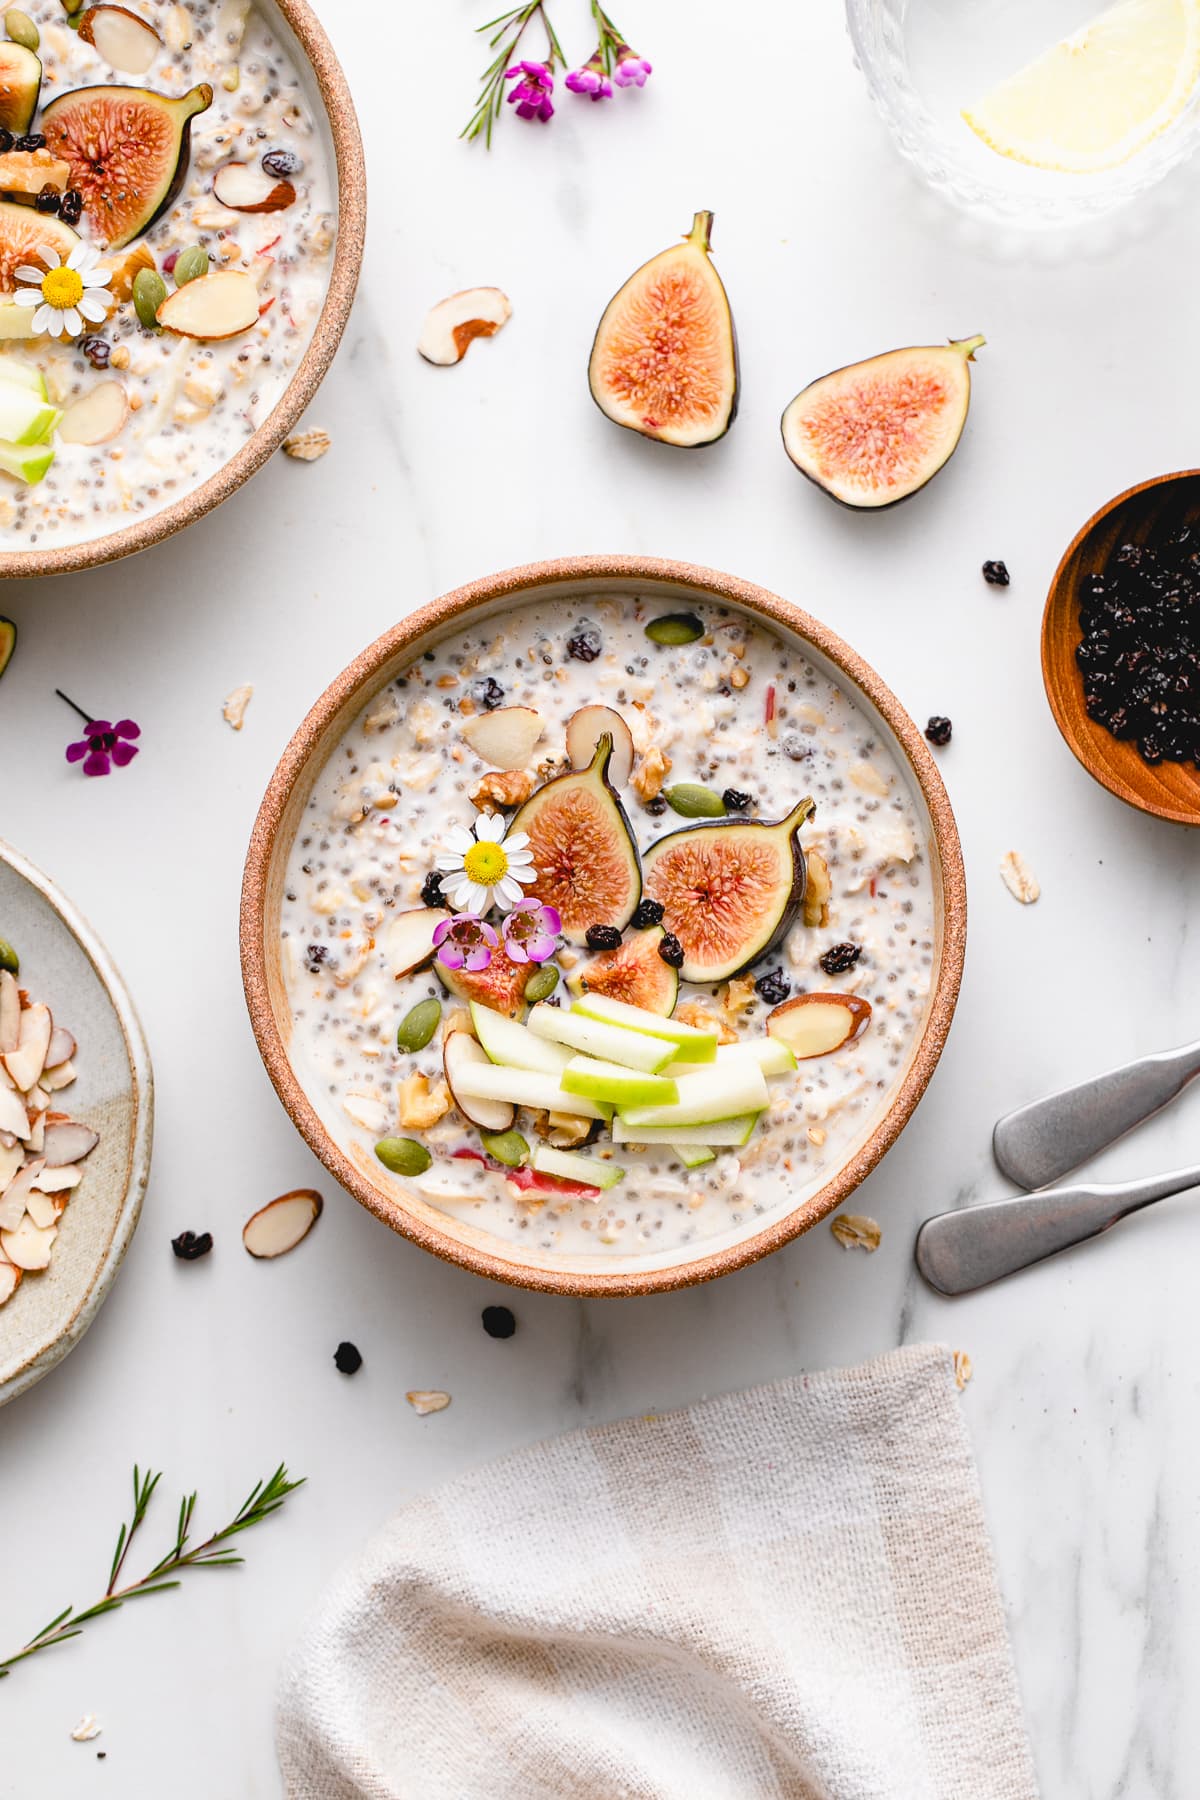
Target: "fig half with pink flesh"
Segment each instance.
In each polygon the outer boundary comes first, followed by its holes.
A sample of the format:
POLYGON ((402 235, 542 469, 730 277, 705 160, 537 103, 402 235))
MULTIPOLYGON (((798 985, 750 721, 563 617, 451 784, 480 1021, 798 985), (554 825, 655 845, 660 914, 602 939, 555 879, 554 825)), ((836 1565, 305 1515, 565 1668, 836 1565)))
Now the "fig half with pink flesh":
POLYGON ((676 970, 662 959, 659 948, 666 934, 661 925, 630 933, 617 948, 596 954, 568 975, 567 986, 574 995, 597 994, 666 1017, 672 1015, 678 996, 678 975, 676 970))
POLYGON ((697 447, 723 437, 736 415, 739 376, 736 337, 728 296, 709 256, 713 213, 697 212, 689 235, 639 268, 610 301, 597 328, 589 364, 589 388, 598 407, 615 423, 658 441, 681 447, 697 447))
POLYGON ((641 869, 634 836, 608 772, 614 756, 613 736, 603 733, 588 766, 548 781, 525 802, 512 821, 511 832, 527 834, 537 880, 526 888, 526 894, 558 910, 563 935, 571 943, 584 944, 589 926, 602 925, 625 929, 642 895, 641 869))
POLYGON ((799 832, 813 810, 812 798, 804 798, 778 823, 729 819, 682 828, 656 842, 643 857, 645 894, 664 906, 663 926, 679 939, 685 958, 678 972, 684 980, 707 985, 733 977, 763 956, 787 933, 802 904, 806 878, 805 858, 799 844, 799 832))
POLYGON ((985 340, 979 335, 940 346, 898 349, 834 371, 806 387, 786 408, 781 423, 784 445, 791 460, 812 481, 839 502, 855 509, 878 509, 898 503, 922 488, 944 467, 958 445, 967 418, 971 393, 970 362, 985 340))
POLYGON ((212 105, 213 89, 202 83, 177 99, 132 86, 89 86, 60 95, 44 109, 39 125, 51 153, 71 164, 71 186, 79 190, 92 236, 109 251, 120 248, 142 233, 172 204, 181 189, 188 165, 191 119, 212 105))
POLYGON ((451 970, 438 961, 433 964, 435 973, 448 990, 464 1001, 477 1002, 511 1018, 517 1017, 524 1007, 525 989, 539 966, 533 963, 512 961, 502 943, 491 953, 491 960, 485 968, 473 971, 463 968, 451 970))

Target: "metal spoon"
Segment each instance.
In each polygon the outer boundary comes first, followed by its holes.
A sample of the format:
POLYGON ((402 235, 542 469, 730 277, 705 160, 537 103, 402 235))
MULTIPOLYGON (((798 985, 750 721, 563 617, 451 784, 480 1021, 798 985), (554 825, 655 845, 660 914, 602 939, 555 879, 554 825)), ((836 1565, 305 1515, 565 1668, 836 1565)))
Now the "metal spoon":
POLYGON ((1200 1166, 1128 1184, 1078 1184, 966 1207, 930 1218, 919 1228, 914 1255, 923 1277, 944 1295, 964 1294, 1105 1232, 1123 1218, 1162 1199, 1200 1185, 1200 1166))
POLYGON ((994 1128, 993 1146, 996 1163, 1010 1179, 1029 1190, 1043 1187, 1079 1165, 1169 1103, 1200 1073, 1200 1041, 1179 1048, 1147 1056, 1026 1106, 1002 1118, 994 1128))

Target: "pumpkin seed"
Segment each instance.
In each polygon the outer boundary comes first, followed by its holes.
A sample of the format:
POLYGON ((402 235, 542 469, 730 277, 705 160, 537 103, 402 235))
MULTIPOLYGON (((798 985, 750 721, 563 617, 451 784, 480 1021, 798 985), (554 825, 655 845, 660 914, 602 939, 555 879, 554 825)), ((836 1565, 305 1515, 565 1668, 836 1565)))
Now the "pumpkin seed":
POLYGON ((696 641, 704 635, 704 625, 696 615, 688 613, 662 615, 649 622, 645 628, 645 635, 656 644, 671 646, 685 645, 696 641))
POLYGON ((559 972, 556 967, 543 964, 533 975, 524 989, 524 999, 532 1003, 543 1001, 553 993, 559 981, 559 972))
POLYGON ((417 1141, 409 1138, 388 1137, 381 1140, 375 1145, 375 1154, 384 1166, 394 1173, 411 1177, 421 1174, 431 1166, 433 1159, 428 1149, 417 1141))
POLYGON ((158 270, 142 268, 135 277, 132 286, 132 297, 139 321, 148 330, 158 330, 157 310, 167 298, 167 286, 158 270))
POLYGON ((437 998, 429 998, 417 1004, 406 1014, 397 1031, 397 1048, 402 1051, 415 1052, 425 1047, 431 1040, 442 1017, 442 1006, 437 998))
POLYGON ((724 801, 714 790, 699 784, 682 783, 663 790, 663 796, 674 811, 687 818, 722 817, 726 812, 724 801))
POLYGON ((481 1142, 489 1156, 507 1166, 520 1167, 528 1161, 530 1150, 529 1144, 519 1132, 512 1130, 502 1133, 481 1133, 481 1142))
POLYGON ((37 52, 40 42, 40 35, 37 25, 25 12, 15 8, 10 8, 5 12, 4 19, 5 28, 10 40, 32 52, 37 52))
POLYGON ((208 273, 210 262, 208 251, 201 246, 195 245, 187 248, 178 254, 172 274, 177 288, 208 273))
POLYGON ((17 951, 8 940, 0 937, 0 970, 8 972, 15 976, 19 973, 19 957, 17 951))

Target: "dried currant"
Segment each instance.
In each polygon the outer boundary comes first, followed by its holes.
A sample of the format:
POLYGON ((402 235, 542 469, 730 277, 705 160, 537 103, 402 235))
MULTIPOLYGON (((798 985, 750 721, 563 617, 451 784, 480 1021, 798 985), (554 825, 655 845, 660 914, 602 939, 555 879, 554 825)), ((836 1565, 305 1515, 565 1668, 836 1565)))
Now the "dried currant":
POLYGON ((34 198, 34 210, 40 214, 52 215, 59 213, 62 197, 57 189, 53 185, 46 183, 34 198))
POLYGON ((261 160, 261 165, 265 172, 280 179, 284 179, 302 173, 304 166, 303 160, 294 152, 284 149, 275 149, 264 154, 261 160))
POLYGON ((327 946, 317 943, 308 944, 305 954, 305 964, 310 973, 318 973, 327 961, 329 952, 327 946))
POLYGON ((593 924, 587 928, 585 936, 588 948, 597 951, 606 951, 618 948, 622 940, 622 933, 619 927, 605 924, 593 924))
POLYGON ((781 1004, 790 995, 790 982, 781 968, 774 968, 759 978, 754 983, 755 989, 761 999, 773 1006, 781 1004))
POLYGON ((633 929, 644 930, 661 923, 665 910, 663 904, 650 898, 642 898, 631 919, 633 929))
POLYGON ((188 1261, 197 1260, 208 1254, 213 1249, 213 1239, 211 1233, 206 1232, 198 1234, 186 1229, 171 1240, 173 1253, 178 1259, 188 1261))
POLYGON ((517 1328, 515 1316, 508 1307, 501 1305, 494 1305, 483 1308, 481 1316, 483 1327, 489 1337, 502 1340, 510 1338, 515 1334, 517 1328))
POLYGON ((658 946, 658 953, 661 959, 670 966, 677 969, 682 966, 684 959, 684 953, 682 945, 678 937, 672 933, 665 933, 658 946))
POLYGON ((569 657, 587 663, 595 661, 602 652, 602 640, 599 632, 594 626, 586 625, 577 629, 567 640, 566 649, 569 657))
POLYGON ((443 877, 442 873, 436 870, 431 870, 427 875, 422 886, 420 897, 423 905, 432 908, 442 907, 445 903, 442 888, 443 877))
POLYGON ((989 585, 1006 586, 1010 585, 1010 575, 1006 565, 1003 560, 987 560, 982 565, 982 574, 984 579, 989 585))
POLYGON ((334 1354, 335 1366, 340 1373, 347 1375, 353 1375, 360 1369, 363 1363, 362 1354, 352 1342, 342 1341, 338 1345, 334 1354))
POLYGON ((111 348, 107 340, 98 334, 88 334, 80 340, 80 349, 93 368, 100 370, 107 368, 110 364, 111 348))
POLYGON ((823 953, 819 960, 821 969, 828 975, 832 976, 846 972, 856 964, 862 953, 862 947, 851 942, 841 942, 823 953))
POLYGON ((929 718, 924 734, 929 742, 938 747, 944 747, 950 743, 952 736, 952 721, 946 716, 934 715, 929 718))
POLYGON ((475 682, 472 690, 473 698, 489 712, 502 704, 505 696, 503 686, 493 677, 489 676, 475 682))
POLYGON ((740 790, 731 787, 724 790, 721 797, 724 805, 729 812, 739 813, 749 811, 754 804, 752 796, 740 790))

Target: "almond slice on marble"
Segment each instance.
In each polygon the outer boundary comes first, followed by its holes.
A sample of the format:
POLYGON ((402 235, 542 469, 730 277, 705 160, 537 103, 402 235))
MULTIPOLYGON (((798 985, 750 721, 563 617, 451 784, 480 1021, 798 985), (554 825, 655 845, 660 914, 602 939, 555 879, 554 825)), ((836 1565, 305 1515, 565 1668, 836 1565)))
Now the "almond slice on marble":
POLYGON ((477 287, 452 294, 435 305, 426 316, 417 344, 418 352, 426 361, 439 366, 451 366, 461 361, 474 338, 493 336, 511 318, 511 303, 502 291, 494 287, 477 287))
POLYGON ((139 16, 119 5, 104 4, 87 9, 80 20, 78 28, 79 36, 92 45, 110 66, 120 72, 137 75, 145 73, 151 66, 161 46, 161 40, 152 26, 139 16))
POLYGON ((23 1092, 28 1092, 36 1085, 43 1071, 53 1029, 53 1021, 48 1007, 38 1003, 28 1007, 21 1013, 17 1048, 4 1056, 5 1065, 16 1087, 23 1092))
POLYGON ((99 1140, 98 1133, 78 1121, 67 1120, 46 1124, 42 1151, 48 1167, 60 1167, 73 1164, 85 1157, 94 1149, 99 1140))
POLYGON ((790 999, 773 1009, 766 1021, 766 1033, 787 1045, 798 1060, 829 1054, 855 1039, 866 1028, 872 1013, 871 1003, 858 996, 836 993, 807 993, 790 999))
POLYGON ((21 1269, 4 1258, 0 1257, 0 1308, 4 1305, 13 1295, 20 1283, 23 1273, 21 1269))
POLYGON ((20 1012, 20 992, 17 982, 11 973, 6 970, 0 972, 0 1056, 17 1048, 19 1040, 20 1012))
POLYGON ((212 191, 219 203, 232 210, 248 213, 269 213, 284 210, 296 201, 296 189, 290 181, 270 174, 259 165, 232 161, 218 168, 214 173, 212 191))
POLYGON ((544 719, 536 709, 522 706, 512 706, 481 713, 463 720, 461 734, 476 754, 499 770, 511 771, 525 768, 544 728, 544 719))
POLYGON ((286 1253, 298 1245, 313 1227, 323 1208, 322 1198, 315 1190, 299 1189, 277 1197, 251 1216, 243 1228, 243 1243, 249 1254, 260 1259, 272 1259, 286 1253))
POLYGON ((39 1159, 22 1167, 9 1183, 0 1201, 0 1232, 17 1230, 25 1216, 29 1194, 43 1166, 39 1159))
POLYGON ((248 329, 259 319, 260 301, 258 288, 251 274, 236 270, 218 270, 189 282, 169 295, 158 308, 156 317, 160 326, 179 335, 202 340, 223 340, 248 329))
POLYGON ((58 1228, 53 1224, 40 1228, 28 1213, 14 1230, 0 1230, 0 1249, 10 1262, 24 1271, 40 1271, 48 1267, 58 1228))
POLYGON ((399 980, 431 961, 433 954, 433 932, 439 923, 451 916, 445 908, 420 908, 397 914, 386 927, 383 943, 384 953, 395 978, 399 980))
POLYGON ((99 383, 66 408, 58 428, 60 437, 66 442, 86 446, 99 445, 116 437, 124 426, 130 410, 125 387, 116 379, 99 383))
POLYGON ((443 1410, 451 1404, 451 1396, 444 1391, 430 1390, 411 1390, 406 1393, 406 1400, 420 1416, 443 1410))
POLYGON ((70 1060, 76 1052, 77 1046, 76 1041, 71 1033, 63 1027, 55 1025, 51 1035, 45 1065, 45 1070, 54 1070, 70 1060))

